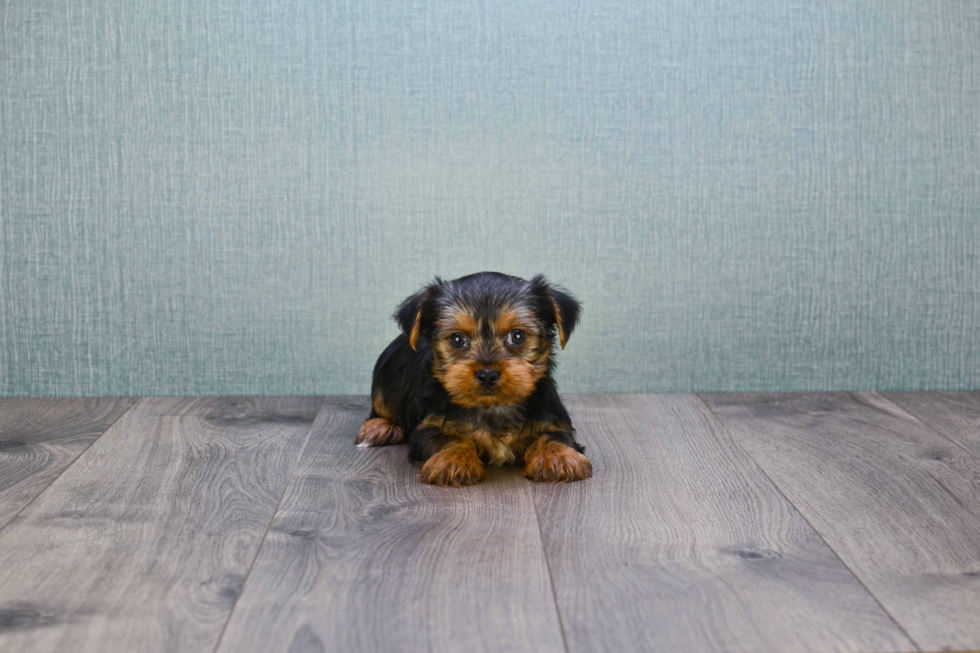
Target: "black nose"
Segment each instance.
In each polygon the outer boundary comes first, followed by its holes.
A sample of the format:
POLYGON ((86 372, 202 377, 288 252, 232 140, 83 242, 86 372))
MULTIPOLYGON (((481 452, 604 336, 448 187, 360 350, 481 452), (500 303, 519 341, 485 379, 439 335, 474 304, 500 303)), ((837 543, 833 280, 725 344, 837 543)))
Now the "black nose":
POLYGON ((485 388, 490 388, 500 379, 500 375, 497 371, 487 368, 486 368, 476 373, 476 377, 480 384, 485 388))

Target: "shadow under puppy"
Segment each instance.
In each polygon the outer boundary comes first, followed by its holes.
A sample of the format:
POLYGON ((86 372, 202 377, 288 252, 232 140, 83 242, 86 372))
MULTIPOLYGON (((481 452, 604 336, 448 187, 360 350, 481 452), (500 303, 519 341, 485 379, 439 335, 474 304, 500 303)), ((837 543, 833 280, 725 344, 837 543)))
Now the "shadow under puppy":
POLYGON ((403 331, 383 352, 373 370, 371 413, 360 429, 355 442, 362 447, 398 444, 408 440, 410 461, 423 463, 419 476, 421 482, 454 487, 476 484, 486 476, 485 464, 500 465, 524 460, 525 476, 536 482, 564 482, 590 478, 593 468, 575 439, 575 432, 551 374, 556 361, 552 343, 557 333, 562 349, 575 327, 581 308, 576 299, 538 274, 530 281, 496 272, 482 272, 446 282, 439 278, 403 302, 393 316, 403 331))

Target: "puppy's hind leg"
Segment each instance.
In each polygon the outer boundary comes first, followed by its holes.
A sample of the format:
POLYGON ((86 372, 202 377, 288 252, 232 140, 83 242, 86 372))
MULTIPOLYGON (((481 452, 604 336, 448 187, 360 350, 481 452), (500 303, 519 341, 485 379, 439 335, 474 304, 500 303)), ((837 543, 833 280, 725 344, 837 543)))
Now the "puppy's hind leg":
POLYGON ((405 442, 405 435, 403 429, 392 421, 389 416, 390 414, 382 399, 381 393, 377 392, 374 396, 372 410, 367 420, 363 423, 358 432, 355 443, 359 447, 373 447, 399 444, 405 442))
POLYGON ((405 441, 403 429, 387 419, 382 417, 368 418, 360 428, 357 435, 355 444, 359 447, 373 447, 399 444, 405 441))

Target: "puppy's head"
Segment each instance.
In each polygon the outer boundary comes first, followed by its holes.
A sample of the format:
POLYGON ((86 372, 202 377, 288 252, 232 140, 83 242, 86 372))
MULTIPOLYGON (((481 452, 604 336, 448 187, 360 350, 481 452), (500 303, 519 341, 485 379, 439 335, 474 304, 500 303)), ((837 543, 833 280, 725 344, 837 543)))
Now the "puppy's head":
POLYGON ((575 298, 538 275, 529 281, 495 272, 482 272, 446 282, 439 278, 403 302, 394 315, 413 348, 417 348, 420 340, 428 341, 433 353, 433 374, 441 383, 455 403, 466 408, 486 408, 521 403, 531 395, 539 380, 550 373, 553 340, 556 334, 563 349, 577 323, 581 306, 575 298))

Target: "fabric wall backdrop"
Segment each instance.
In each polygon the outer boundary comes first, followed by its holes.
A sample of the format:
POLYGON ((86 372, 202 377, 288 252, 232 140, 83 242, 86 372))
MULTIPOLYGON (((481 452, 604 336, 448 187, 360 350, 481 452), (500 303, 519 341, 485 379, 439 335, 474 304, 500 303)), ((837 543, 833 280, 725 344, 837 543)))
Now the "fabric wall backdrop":
POLYGON ((980 382, 980 8, 976 1, 678 0, 662 2, 369 1, 9 0, 0 6, 0 214, 2 221, 0 394, 366 393, 375 357, 397 332, 388 316, 398 301, 429 278, 492 269, 526 276, 542 270, 585 301, 584 321, 561 356, 560 387, 568 392, 977 388, 980 382))

